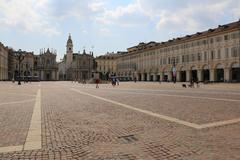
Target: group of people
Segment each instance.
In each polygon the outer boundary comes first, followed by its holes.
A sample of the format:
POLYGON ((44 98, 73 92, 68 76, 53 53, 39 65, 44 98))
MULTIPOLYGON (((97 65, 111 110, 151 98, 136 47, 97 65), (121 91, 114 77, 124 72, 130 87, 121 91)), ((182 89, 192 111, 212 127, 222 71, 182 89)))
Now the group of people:
POLYGON ((111 80, 111 83, 113 87, 117 85, 119 85, 119 79, 117 77, 113 77, 109 80, 111 80))
MULTIPOLYGON (((114 86, 119 85, 119 79, 116 77, 112 77, 109 79, 113 87, 116 87, 114 86)), ((98 77, 96 80, 95 78, 96 88, 99 88, 100 79, 98 77)))
POLYGON ((194 84, 195 82, 198 89, 200 87, 199 84, 198 78, 193 79, 193 77, 190 82, 190 83, 189 87, 194 88, 194 84))

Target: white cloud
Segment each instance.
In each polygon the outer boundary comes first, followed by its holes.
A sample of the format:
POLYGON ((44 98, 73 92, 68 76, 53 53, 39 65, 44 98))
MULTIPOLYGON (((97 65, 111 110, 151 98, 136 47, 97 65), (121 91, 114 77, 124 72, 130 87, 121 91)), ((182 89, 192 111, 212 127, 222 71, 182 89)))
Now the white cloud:
POLYGON ((25 32, 32 32, 43 33, 49 35, 55 35, 59 34, 59 31, 50 23, 49 22, 46 16, 44 16, 42 12, 39 12, 39 10, 43 11, 42 9, 45 5, 46 4, 46 0, 39 1, 35 0, 27 0, 23 1, 15 0, 7 1, 9 0, 1 0, 0 3, 0 9, 1 7, 0 14, 2 15, 0 19, 0 25, 4 27, 15 27, 15 28, 23 30, 25 32))
POLYGON ((111 35, 111 31, 107 28, 103 28, 99 29, 99 34, 103 36, 110 36, 111 35))
POLYGON ((87 34, 89 32, 87 30, 83 30, 82 32, 83 34, 87 34))
POLYGON ((109 25, 116 24, 122 26, 134 26, 141 23, 142 24, 145 22, 142 20, 146 20, 146 18, 141 12, 141 11, 140 7, 138 3, 131 3, 125 6, 119 6, 115 8, 111 9, 104 9, 104 12, 101 14, 95 17, 95 20, 100 23, 104 25, 109 25))
POLYGON ((100 12, 104 10, 105 2, 98 0, 99 1, 95 1, 89 4, 88 7, 92 10, 90 11, 96 12, 100 12))
POLYGON ((219 24, 231 21, 238 19, 240 12, 240 4, 238 0, 214 0, 210 1, 206 0, 201 0, 201 2, 186 0, 177 1, 171 0, 166 1, 148 0, 136 0, 135 3, 138 3, 141 13, 149 17, 151 21, 156 24, 156 28, 159 32, 163 31, 180 32, 190 33, 203 30, 201 29, 206 29, 206 27, 212 27, 213 24, 219 24))
POLYGON ((155 0, 135 0, 115 6, 111 4, 111 0, 30 0, 26 0, 22 1, 18 0, 0 0, 0 27, 10 28, 11 27, 20 29, 26 32, 35 32, 50 35, 55 35, 60 33, 59 28, 63 25, 65 25, 66 20, 70 20, 72 22, 80 21, 88 24, 92 23, 99 25, 100 28, 104 28, 102 32, 103 34, 105 29, 113 26, 128 27, 136 27, 148 24, 156 27, 150 29, 159 31, 166 30, 192 32, 198 31, 202 29, 204 25, 213 23, 211 22, 219 23, 223 17, 228 18, 227 16, 233 17, 232 19, 238 19, 240 15, 240 4, 238 0, 201 0, 201 2, 186 0, 180 0, 182 1, 174 0, 163 1, 155 0))

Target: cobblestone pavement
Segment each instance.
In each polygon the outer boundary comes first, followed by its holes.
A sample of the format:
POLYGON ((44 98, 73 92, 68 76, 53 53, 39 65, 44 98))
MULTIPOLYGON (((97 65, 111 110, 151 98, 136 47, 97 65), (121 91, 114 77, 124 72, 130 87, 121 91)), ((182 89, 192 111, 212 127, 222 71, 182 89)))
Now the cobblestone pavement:
POLYGON ((109 84, 102 84, 99 89, 96 89, 94 84, 81 84, 69 82, 38 82, 19 85, 8 82, 0 82, 0 160, 6 160, 11 159, 15 160, 22 159, 52 159, 109 160, 206 160, 240 160, 240 84, 221 84, 201 85, 200 88, 182 88, 180 83, 175 84, 169 83, 126 82, 114 87, 109 84), (38 91, 41 91, 41 129, 39 129, 41 136, 41 149, 25 150, 26 138, 33 133, 30 128, 34 128, 35 122, 32 120, 35 114, 34 110, 38 96, 37 95, 38 91), (20 146, 20 150, 15 150, 16 146, 20 146), (3 151, 7 148, 12 151, 3 151))

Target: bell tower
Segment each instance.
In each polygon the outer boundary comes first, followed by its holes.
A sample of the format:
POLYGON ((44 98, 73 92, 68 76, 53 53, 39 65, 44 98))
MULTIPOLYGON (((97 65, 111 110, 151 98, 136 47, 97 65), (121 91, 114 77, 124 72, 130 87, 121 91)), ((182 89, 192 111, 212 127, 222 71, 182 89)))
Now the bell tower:
POLYGON ((73 58, 73 43, 71 38, 71 34, 69 34, 66 47, 66 64, 67 68, 69 68, 72 62, 73 58))

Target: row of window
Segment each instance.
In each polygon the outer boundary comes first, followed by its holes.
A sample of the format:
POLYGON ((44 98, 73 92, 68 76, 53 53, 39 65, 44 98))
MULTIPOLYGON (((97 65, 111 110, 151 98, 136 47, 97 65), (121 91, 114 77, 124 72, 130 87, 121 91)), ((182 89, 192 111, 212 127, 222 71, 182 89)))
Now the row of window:
POLYGON ((172 64, 172 65, 180 63, 186 63, 200 61, 205 61, 218 59, 229 58, 240 57, 240 45, 239 47, 225 48, 225 50, 217 49, 219 50, 211 50, 210 52, 206 52, 206 51, 202 53, 188 54, 180 56, 172 57, 167 57, 159 58, 158 62, 155 62, 158 60, 154 59, 148 60, 141 59, 138 61, 134 60, 122 61, 123 62, 117 65, 118 69, 134 69, 137 67, 134 62, 138 62, 138 65, 139 63, 141 67, 148 66, 153 66, 157 64, 158 63, 161 65, 165 65, 172 64))
MULTIPOLYGON (((153 51, 142 53, 141 56, 151 56, 156 54, 157 53, 166 53, 172 51, 176 51, 180 49, 190 48, 192 47, 205 45, 210 44, 212 44, 216 42, 218 43, 227 41, 231 39, 235 39, 240 38, 240 32, 233 32, 235 33, 228 34, 221 36, 220 36, 213 38, 200 40, 187 43, 170 47, 158 49, 157 51, 153 51)), ((132 55, 130 58, 134 58, 132 55)), ((123 59, 124 61, 124 58, 123 59)))
POLYGON ((0 66, 7 66, 8 64, 8 62, 6 58, 4 56, 2 59, 0 55, 0 66))
POLYGON ((109 70, 113 71, 114 70, 113 67, 108 67, 102 66, 104 67, 99 66, 99 71, 103 71, 101 70, 106 71, 111 71, 109 70))

